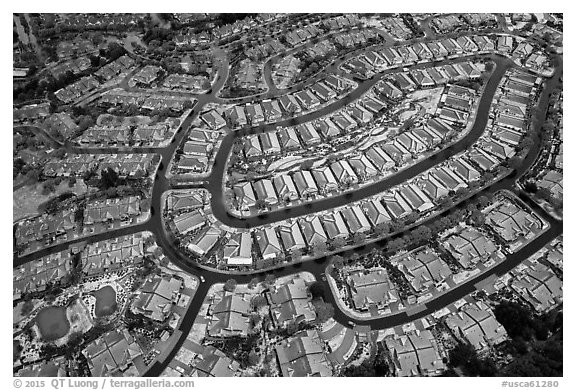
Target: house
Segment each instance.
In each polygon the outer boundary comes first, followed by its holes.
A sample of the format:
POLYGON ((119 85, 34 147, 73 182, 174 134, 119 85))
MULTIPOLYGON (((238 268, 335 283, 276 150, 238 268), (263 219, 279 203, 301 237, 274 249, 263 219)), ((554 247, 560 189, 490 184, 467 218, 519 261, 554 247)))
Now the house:
POLYGON ((318 188, 316 184, 310 171, 306 170, 301 170, 294 173, 292 177, 297 188, 301 198, 308 198, 315 197, 318 193, 318 188))
POLYGON ((513 271, 515 274, 510 285, 511 289, 517 294, 539 314, 542 314, 558 306, 563 301, 563 290, 562 281, 547 267, 543 264, 535 262, 526 267, 520 272, 513 271))
POLYGON ((305 145, 310 146, 319 144, 322 141, 318 133, 314 127, 311 122, 307 122, 296 126, 301 138, 305 145))
POLYGON ((426 292, 433 286, 444 282, 452 273, 448 266, 437 254, 434 250, 427 247, 411 253, 401 259, 398 264, 398 268, 404 275, 409 282, 415 292, 422 293, 426 292))
POLYGON ((219 240, 222 233, 222 231, 214 226, 211 226, 207 229, 203 230, 192 239, 185 247, 194 254, 198 256, 205 256, 216 244, 219 240))
POLYGON ((325 232, 326 232, 328 239, 333 240, 336 238, 348 238, 349 234, 343 219, 339 211, 332 211, 320 216, 320 218, 323 224, 325 232))
POLYGON ((486 223, 490 224, 490 227, 507 242, 516 242, 521 241, 525 242, 534 238, 538 232, 540 232, 543 226, 542 221, 536 216, 521 209, 509 200, 505 198, 494 208, 490 210, 486 216, 486 223))
POLYGON ((270 122, 276 121, 280 119, 282 115, 282 113, 277 101, 267 100, 262 100, 261 105, 264 113, 265 121, 270 122))
POLYGON ((424 212, 434 208, 434 204, 430 200, 415 184, 406 184, 401 186, 398 192, 410 207, 411 209, 416 210, 420 212, 424 212))
POLYGON ((261 104, 255 103, 257 104, 247 105, 245 107, 245 113, 248 120, 251 125, 254 126, 264 122, 265 120, 264 114, 260 105, 261 104))
POLYGON ((395 166, 394 160, 381 148, 377 145, 373 145, 368 149, 366 150, 365 154, 368 159, 372 162, 377 169, 381 171, 385 171, 395 166))
POLYGON ((478 148, 474 148, 468 152, 467 151, 467 156, 469 160, 475 164, 484 171, 490 171, 499 166, 500 162, 498 159, 489 154, 483 150, 478 148))
POLYGON ((172 275, 159 276, 155 275, 148 278, 140 290, 138 298, 135 300, 131 309, 135 313, 140 314, 154 321, 163 322, 170 316, 173 307, 179 299, 180 292, 184 285, 182 280, 176 278, 172 275))
POLYGON ((481 145, 482 149, 487 152, 501 160, 505 160, 515 155, 516 153, 515 149, 509 146, 492 139, 492 140, 484 142, 481 145))
POLYGON ((354 185, 358 183, 358 179, 352 168, 349 163, 345 160, 334 161, 330 166, 338 183, 344 188, 354 185))
POLYGON ((424 152, 427 148, 425 143, 414 135, 411 131, 406 131, 395 137, 391 144, 399 148, 403 148, 409 152, 413 155, 418 154, 424 152))
POLYGON ((134 361, 143 358, 143 353, 140 347, 126 329, 116 329, 102 335, 86 347, 82 352, 86 359, 88 368, 93 376, 98 377, 117 376, 123 373, 135 375, 143 374, 135 370, 129 368, 133 366, 134 361))
POLYGON ((306 377, 310 376, 319 377, 325 377, 332 376, 332 371, 326 358, 323 347, 323 343, 318 336, 317 329, 303 331, 279 343, 274 347, 283 377, 306 377))
POLYGON ((258 135, 250 135, 244 138, 244 153, 247 159, 255 158, 260 157, 263 153, 262 148, 260 144, 258 135))
POLYGON ((260 250, 261 255, 264 260, 273 259, 277 258, 281 255, 282 251, 278 238, 275 231, 272 227, 262 229, 258 230, 254 233, 256 241, 260 250))
POLYGON ((311 298, 308 293, 306 283, 303 279, 296 277, 289 282, 280 286, 276 286, 273 290, 266 293, 266 297, 270 305, 270 311, 273 322, 276 327, 284 328, 289 324, 305 324, 310 323, 317 317, 311 302, 311 298))
POLYGON ((253 185, 253 189, 255 190, 258 200, 262 200, 266 202, 267 205, 274 205, 278 203, 278 199, 275 192, 272 180, 268 179, 260 179, 262 180, 255 181, 253 185))
POLYGON ((306 216, 308 217, 299 218, 298 221, 302 234, 309 248, 319 243, 324 243, 327 241, 327 237, 323 227, 318 216, 306 216))
POLYGON ((270 155, 277 154, 281 153, 280 143, 276 132, 269 132, 260 134, 260 140, 262 147, 262 149, 265 155, 270 155))
POLYGON ((315 127, 322 135, 327 140, 340 136, 340 129, 334 123, 330 118, 324 118, 314 122, 315 127))
POLYGON ((444 321, 455 337, 468 343, 477 350, 484 350, 491 346, 499 344, 507 339, 507 333, 503 326, 497 321, 492 311, 486 304, 481 301, 476 302, 464 305, 460 308, 459 312, 449 315, 444 321))
POLYGON ((400 377, 427 376, 436 376, 441 374, 446 368, 446 364, 443 359, 437 342, 434 336, 430 330, 422 330, 411 334, 385 338, 383 342, 389 353, 391 363, 391 370, 394 375, 400 377))
POLYGON ((365 96, 365 97, 360 100, 360 103, 367 109, 371 112, 375 114, 379 113, 381 111, 388 106, 383 102, 375 97, 374 96, 370 97, 365 96))
POLYGON ((359 154, 349 158, 349 163, 351 167, 352 167, 356 174, 362 181, 367 180, 377 175, 378 171, 368 158, 363 154, 359 154))
POLYGON ((352 130, 357 127, 357 123, 345 112, 344 111, 340 111, 332 116, 331 120, 344 132, 351 130, 352 130))
POLYGON ((393 101, 397 101, 401 99, 405 94, 393 84, 389 81, 385 80, 381 80, 376 84, 375 89, 379 94, 393 101))
POLYGON ((308 110, 314 109, 320 105, 320 101, 308 90, 305 90, 294 93, 294 96, 299 104, 305 109, 308 110))
POLYGON ((382 200, 390 216, 395 220, 400 219, 409 215, 412 211, 411 207, 408 204, 399 193, 398 191, 389 192, 382 196, 382 200))
POLYGON ((467 228, 454 235, 449 236, 443 243, 443 244, 457 260, 457 261, 463 268, 468 269, 473 268, 478 262, 487 260, 497 255, 497 249, 494 243, 490 240, 482 233, 475 228, 471 227, 467 227, 467 228))
POLYGON ((417 69, 410 71, 410 75, 419 86, 425 88, 435 87, 435 82, 425 69, 421 70, 420 69, 417 69))
POLYGON ((297 200, 300 197, 291 176, 284 174, 280 175, 273 178, 274 186, 279 199, 285 202, 289 202, 297 200))
POLYGON ((348 113, 349 111, 350 116, 356 120, 359 124, 366 124, 371 122, 373 118, 373 114, 371 113, 363 107, 361 105, 355 104, 350 107, 348 113))
POLYGON ((280 106, 284 112, 288 113, 286 114, 292 115, 300 113, 303 110, 292 95, 283 95, 278 98, 278 99, 280 106))
POLYGON ((332 74, 330 74, 323 80, 326 85, 339 93, 341 93, 347 89, 349 85, 348 84, 345 80, 332 74))
POLYGON ((426 43, 426 44, 428 48, 432 53, 435 59, 440 59, 440 58, 448 56, 449 53, 440 41, 433 41, 426 43))
POLYGON ((217 292, 213 297, 207 313, 207 336, 218 338, 239 337, 246 337, 250 326, 250 296, 237 293, 231 293, 223 290, 217 292))
POLYGON ((232 233, 229 239, 223 249, 223 258, 228 266, 241 266, 250 265, 253 263, 252 252, 252 240, 249 232, 244 232, 240 233, 232 233))
POLYGON ((437 179, 433 176, 428 173, 424 173, 416 183, 419 188, 432 200, 438 200, 449 194, 449 190, 437 179))
POLYGON ((367 217, 370 221, 373 227, 380 226, 388 223, 392 220, 390 215, 380 201, 376 199, 372 199, 362 203, 362 209, 367 217))
POLYGON ((381 309, 389 306, 390 304, 398 301, 398 296, 396 288, 389 278, 387 271, 384 268, 376 267, 366 270, 356 271, 347 276, 346 281, 350 289, 351 296, 355 310, 364 311, 375 309, 381 309))
POLYGON ((344 220, 346 223, 350 232, 353 234, 358 233, 364 233, 370 231, 371 227, 370 223, 363 212, 359 205, 352 205, 354 206, 344 208, 340 211, 344 220))
POLYGON ((176 231, 180 235, 185 235, 190 232, 194 232, 198 230, 207 223, 206 219, 203 213, 200 209, 196 209, 191 212, 181 214, 173 219, 176 231))
POLYGON ((312 173, 319 189, 322 194, 326 194, 332 192, 338 191, 338 183, 332 172, 328 166, 312 169, 312 173))
POLYGON ((399 142, 388 142, 379 145, 385 153, 393 159, 398 166, 405 165, 403 164, 412 158, 412 154, 399 142))
POLYGON ((277 131, 280 144, 282 149, 286 151, 296 149, 301 147, 301 145, 297 135, 294 128, 290 127, 291 128, 282 128, 277 131))
POLYGON ((460 157, 461 158, 454 159, 448 162, 447 167, 448 168, 455 173, 467 183, 477 180, 482 176, 471 164, 467 162, 464 158, 460 157))
POLYGON ((468 120, 469 114, 468 112, 463 111, 456 109, 450 108, 446 106, 438 109, 437 113, 441 119, 444 119, 450 122, 452 122, 460 126, 465 126, 468 120))
POLYGON ((251 182, 243 182, 237 184, 233 186, 233 190, 238 201, 238 206, 239 210, 244 211, 248 211, 250 208, 255 206, 256 202, 256 196, 253 189, 251 182))
POLYGON ((284 249, 288 254, 295 250, 301 250, 306 247, 306 243, 297 221, 288 219, 280 222, 277 228, 277 232, 282 242, 284 249))
POLYGON ((337 96, 336 92, 329 88, 328 86, 321 82, 317 82, 310 87, 310 90, 316 94, 322 101, 326 102, 336 97, 337 96))
POLYGON ((462 188, 467 188, 467 184, 457 175, 452 171, 444 167, 438 167, 440 168, 435 168, 429 171, 431 175, 447 189, 450 191, 456 191, 462 188))
POLYGON ((226 122, 224 118, 216 111, 215 110, 211 110, 201 115, 201 119, 213 130, 216 130, 226 126, 226 122))

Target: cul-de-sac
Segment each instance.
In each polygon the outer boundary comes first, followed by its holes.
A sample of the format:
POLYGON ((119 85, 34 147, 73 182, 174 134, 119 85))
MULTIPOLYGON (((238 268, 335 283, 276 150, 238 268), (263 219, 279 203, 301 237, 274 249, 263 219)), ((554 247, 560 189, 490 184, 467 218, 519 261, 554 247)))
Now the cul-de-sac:
POLYGON ((14 13, 13 18, 13 371, 15 376, 68 377, 250 377, 563 376, 563 13, 235 14, 230 13, 146 14, 14 13))

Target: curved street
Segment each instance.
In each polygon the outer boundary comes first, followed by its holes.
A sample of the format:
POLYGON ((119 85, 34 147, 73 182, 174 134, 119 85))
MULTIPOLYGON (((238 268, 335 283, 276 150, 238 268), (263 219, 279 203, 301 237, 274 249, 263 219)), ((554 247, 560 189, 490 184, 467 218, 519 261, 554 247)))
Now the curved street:
MULTIPOLYGON (((400 71, 395 69, 380 73, 371 79, 359 82, 357 87, 347 96, 319 110, 302 116, 252 128, 246 127, 225 136, 217 153, 211 173, 203 183, 194 183, 207 189, 211 195, 211 206, 214 216, 226 225, 238 228, 248 228, 333 208, 374 195, 403 182, 469 148, 482 134, 487 124, 489 108, 500 81, 506 71, 515 65, 508 59, 498 55, 487 55, 483 58, 489 58, 497 64, 484 88, 478 107, 474 123, 470 132, 447 149, 423 160, 388 178, 365 186, 355 191, 287 209, 270 212, 262 216, 239 218, 230 214, 224 206, 223 179, 225 174, 226 162, 236 138, 246 135, 271 131, 280 126, 289 126, 313 120, 339 109, 360 97, 387 74, 400 71)), ((177 149, 185 140, 192 123, 207 104, 229 101, 216 96, 228 79, 229 65, 226 61, 219 69, 215 84, 209 94, 192 96, 199 100, 176 134, 172 143, 164 148, 132 148, 128 153, 157 153, 161 155, 161 163, 153 185, 150 218, 144 223, 52 246, 25 256, 14 255, 13 268, 51 253, 66 249, 73 243, 85 241, 90 243, 142 231, 150 231, 155 234, 156 241, 170 260, 184 271, 204 277, 205 281, 200 284, 179 327, 181 335, 167 357, 149 368, 145 376, 158 376, 174 356, 186 338, 199 311, 210 286, 216 283, 222 283, 231 278, 230 274, 198 265, 171 243, 163 228, 161 196, 169 189, 191 187, 186 185, 173 185, 166 175, 167 168, 177 149)), ((353 320, 356 324, 369 325, 374 329, 385 329, 424 317, 448 305, 475 290, 478 283, 494 275, 503 275, 564 231, 562 223, 552 218, 538 207, 534 207, 535 211, 550 224, 550 228, 536 239, 492 268, 489 272, 470 279, 453 289, 425 303, 423 310, 410 314, 404 312, 377 319, 353 320)), ((315 260, 296 264, 278 266, 271 270, 233 275, 238 283, 247 283, 255 277, 263 278, 268 274, 283 276, 305 271, 309 272, 329 290, 323 276, 329 260, 329 256, 315 260)), ((502 180, 498 181, 479 193, 491 193, 503 189, 513 189, 517 179, 527 171, 537 158, 541 146, 539 142, 533 145, 521 168, 502 180)), ((538 106, 534 108, 533 124, 536 129, 540 128, 544 120, 550 93, 558 85, 563 69, 562 60, 554 75, 546 81, 538 106)), ((339 307, 330 293, 326 300, 333 304, 335 311, 334 318, 342 324, 349 327, 350 318, 339 307)), ((77 153, 123 153, 113 148, 80 148, 68 145, 68 150, 77 153)), ((389 237, 374 243, 340 253, 366 253, 386 243, 389 237)), ((272 97, 288 92, 274 87, 257 98, 272 97)), ((334 71, 344 60, 356 54, 352 52, 332 63, 325 71, 334 71)), ((414 41, 429 41, 435 39, 435 34, 426 29, 426 36, 414 41)), ((294 87, 299 88, 312 83, 321 78, 322 73, 294 87)), ((466 56, 458 59, 435 62, 433 66, 462 61, 466 56)), ((266 65, 265 79, 271 83, 270 65, 266 65)), ((241 98, 235 102, 251 102, 255 97, 241 98)), ((416 65, 409 68, 429 67, 429 63, 416 65)))

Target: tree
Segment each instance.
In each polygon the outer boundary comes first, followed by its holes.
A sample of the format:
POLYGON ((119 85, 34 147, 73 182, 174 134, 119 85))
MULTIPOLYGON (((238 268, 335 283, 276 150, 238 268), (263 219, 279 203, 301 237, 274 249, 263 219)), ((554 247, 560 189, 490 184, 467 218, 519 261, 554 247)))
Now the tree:
POLYGON ((257 310, 262 307, 266 306, 268 302, 267 301, 265 297, 260 295, 256 295, 252 300, 252 306, 257 310))
POLYGON ((327 244, 324 242, 317 242, 312 245, 312 251, 313 255, 318 257, 326 254, 326 253, 328 249, 327 244))
POLYGON ((336 255, 332 257, 332 263, 334 267, 334 268, 339 270, 343 268, 344 264, 344 260, 342 256, 338 255, 336 255))
POLYGON ((366 235, 365 234, 361 232, 358 232, 353 235, 353 241, 355 245, 359 245, 364 244, 366 239, 366 235))
POLYGON ((385 223, 380 223, 374 227, 374 231, 378 236, 382 236, 386 235, 390 233, 390 225, 385 223))
POLYGON ((228 279, 225 284, 224 286, 224 290, 229 292, 233 292, 235 289, 237 285, 237 281, 234 279, 228 279))
POLYGON ((248 288, 251 289, 255 288, 259 282, 259 279, 257 278, 252 278, 248 284, 248 288))
POLYGON ((336 250, 341 248, 345 246, 346 244, 346 240, 342 237, 337 237, 333 239, 330 246, 333 249, 331 250, 336 250))
POLYGON ((107 168, 101 172, 100 186, 101 189, 108 189, 112 187, 116 187, 118 185, 119 181, 118 173, 114 170, 109 167, 107 168))
POLYGON ((34 307, 34 305, 32 301, 30 300, 26 300, 23 304, 21 310, 21 316, 23 317, 27 317, 32 311, 34 307))
POLYGON ((470 221, 473 226, 480 226, 484 225, 486 218, 484 214, 478 210, 476 210, 471 213, 470 217, 470 221))
POLYGON ((316 320, 318 324, 321 324, 325 322, 329 319, 333 317, 334 313, 334 308, 332 304, 321 301, 323 300, 318 300, 313 303, 316 311, 316 316, 317 314, 316 320))
POLYGON ((268 274, 265 279, 265 284, 269 287, 267 288, 274 286, 276 279, 273 274, 268 274))
POLYGON ((326 291, 325 290, 324 284, 318 281, 316 281, 309 285, 308 290, 310 294, 311 294, 313 299, 317 299, 321 298, 324 299, 326 291))
POLYGON ((534 332, 532 327, 533 321, 529 310, 524 306, 518 303, 504 301, 495 307, 494 314, 498 322, 502 324, 506 330, 509 336, 513 338, 518 337, 527 340, 531 338, 534 332))
POLYGON ((390 252, 395 252, 405 247, 406 243, 404 239, 402 238, 396 238, 388 243, 387 248, 390 252))
POLYGON ((536 193, 538 189, 538 187, 536 183, 531 181, 529 182, 527 182, 524 187, 525 187, 525 190, 529 193, 536 193))
POLYGON ((302 252, 300 249, 296 249, 292 251, 291 256, 293 262, 297 262, 301 260, 302 256, 302 252))
POLYGON ((268 203, 263 199, 258 199, 255 203, 255 205, 258 209, 263 210, 267 209, 268 207, 268 203))
POLYGON ((248 357, 248 361, 251 366, 257 365, 260 359, 259 355, 253 350, 249 352, 248 357))

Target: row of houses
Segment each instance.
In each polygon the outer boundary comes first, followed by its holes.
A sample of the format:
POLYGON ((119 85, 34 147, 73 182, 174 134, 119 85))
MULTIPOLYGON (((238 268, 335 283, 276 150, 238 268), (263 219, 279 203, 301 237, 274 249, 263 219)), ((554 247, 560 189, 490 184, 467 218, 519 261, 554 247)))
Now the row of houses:
POLYGON ((430 24, 436 33, 445 34, 450 32, 470 30, 471 29, 475 31, 482 28, 495 28, 498 24, 496 15, 488 13, 470 13, 461 15, 452 14, 433 17, 430 21, 430 24))
POLYGON ((96 231, 103 231, 113 226, 117 228, 123 225, 133 223, 141 213, 140 204, 140 197, 136 196, 131 196, 127 197, 99 200, 93 200, 86 203, 83 214, 84 233, 92 233, 96 231))
POLYGON ((344 78, 333 75, 329 75, 322 81, 317 82, 308 88, 300 91, 280 96, 280 97, 242 106, 234 106, 224 112, 224 122, 218 119, 219 123, 218 126, 222 127, 226 122, 232 128, 242 127, 249 125, 255 126, 268 122, 268 123, 280 120, 284 116, 288 116, 292 117, 300 114, 305 111, 309 111, 319 107, 322 104, 342 96, 350 90, 352 83, 344 78))
POLYGON ((379 27, 383 29, 390 35, 397 40, 404 41, 408 40, 414 37, 413 31, 409 28, 401 17, 384 17, 386 18, 379 19, 380 25, 379 27))
POLYGON ((106 81, 110 80, 121 73, 126 72, 130 69, 134 67, 136 63, 134 59, 127 55, 123 55, 117 59, 103 66, 94 73, 94 75, 103 80, 106 81))
POLYGON ((44 291, 49 284, 57 284, 70 273, 72 266, 70 251, 63 251, 45 256, 13 269, 13 300, 18 300, 25 294, 40 292, 44 291))
POLYGON ((82 176, 88 172, 93 171, 101 172, 103 170, 110 168, 117 172, 120 177, 125 177, 144 176, 149 175, 152 171, 154 160, 159 161, 159 156, 152 154, 131 154, 123 156, 119 160, 117 155, 68 154, 64 160, 53 160, 46 162, 43 166, 43 175, 47 177, 61 177, 82 176))
POLYGON ((70 103, 77 100, 82 97, 86 95, 101 85, 93 76, 86 76, 75 82, 55 92, 55 96, 64 103, 70 103))
POLYGON ((370 77, 376 73, 389 69, 419 63, 423 63, 446 58, 457 58, 464 55, 487 53, 492 53, 495 49, 495 44, 487 36, 481 35, 473 36, 462 36, 456 39, 450 38, 446 38, 441 40, 428 42, 418 42, 413 44, 375 49, 368 50, 361 54, 347 61, 342 65, 342 69, 352 73, 354 75, 365 79, 370 77))
POLYGON ((74 234, 77 230, 77 222, 75 218, 75 207, 60 211, 52 215, 45 214, 23 220, 17 223, 14 237, 17 248, 24 248, 23 252, 32 252, 52 243, 56 240, 62 239, 74 234))
POLYGON ((81 251, 81 265, 83 274, 87 277, 94 277, 108 272, 112 272, 122 270, 130 266, 137 266, 142 264, 144 256, 144 238, 141 232, 136 234, 127 235, 97 242, 88 245, 81 251))
POLYGON ((74 139, 79 145, 92 147, 105 146, 115 146, 119 147, 126 146, 158 146, 171 138, 174 134, 186 115, 186 111, 180 118, 169 117, 164 120, 151 124, 139 124, 135 126, 124 124, 117 125, 113 124, 109 125, 95 125, 85 130, 84 132, 74 139))
POLYGON ((129 86, 133 87, 137 85, 147 86, 158 78, 163 72, 163 68, 157 66, 151 65, 147 65, 142 68, 135 74, 131 78, 129 81, 129 86))
POLYGON ((75 74, 77 74, 90 68, 92 63, 88 57, 83 56, 76 59, 72 59, 64 62, 50 69, 51 74, 56 78, 59 78, 63 76, 68 72, 75 74))
MULTIPOLYGON (((181 153, 172 170, 176 173, 199 173, 206 172, 209 167, 208 163, 215 151, 215 146, 221 139, 223 135, 222 132, 199 127, 194 127, 188 132, 188 136, 186 141, 182 147, 181 153)), ((207 115, 200 116, 205 119, 207 115)), ((213 113, 217 114, 217 111, 212 111, 213 113)))
POLYGON ((158 110, 169 109, 173 111, 180 112, 186 109, 192 108, 196 101, 196 98, 185 97, 173 95, 160 94, 156 94, 148 92, 131 92, 120 89, 113 89, 102 94, 98 104, 102 105, 123 106, 135 106, 141 109, 152 110, 158 110))
POLYGON ((514 268, 510 273, 510 279, 508 282, 509 287, 515 293, 538 314, 543 314, 555 308, 561 304, 563 300, 563 282, 549 267, 537 261, 527 261, 514 268))
MULTIPOLYGON (((325 166, 317 167, 310 170, 301 170, 292 174, 279 174, 269 179, 264 179, 251 183, 242 182, 233 186, 237 197, 237 208, 242 211, 248 211, 255 206, 257 199, 264 199, 270 207, 281 202, 287 203, 300 199, 306 199, 347 190, 350 186, 370 180, 394 167, 403 166, 416 155, 433 149, 453 132, 452 128, 440 119, 432 118, 422 127, 404 132, 390 140, 374 144, 362 152, 353 154, 346 158, 330 162, 325 166)), ((312 123, 297 126, 302 143, 293 128, 278 130, 279 137, 274 133, 267 133, 247 137, 244 151, 247 159, 261 156, 264 148, 264 154, 279 153, 282 149, 286 150, 288 145, 296 147, 302 145, 310 146, 320 143, 321 139, 312 123)), ((330 121, 336 134, 338 128, 330 121)), ((324 120, 325 124, 330 120, 324 120)), ((330 130, 329 125, 325 126, 330 130)))
POLYGON ((126 328, 121 328, 110 331, 104 334, 88 345, 82 352, 86 359, 88 367, 92 375, 96 377, 117 376, 138 376, 143 374, 146 367, 144 360, 144 354, 140 346, 126 328))
POLYGON ((177 303, 180 297, 180 293, 184 285, 183 281, 179 278, 172 275, 150 275, 146 280, 143 285, 138 291, 138 296, 133 302, 131 306, 132 312, 139 314, 154 321, 162 323, 171 315, 173 308, 177 303))

